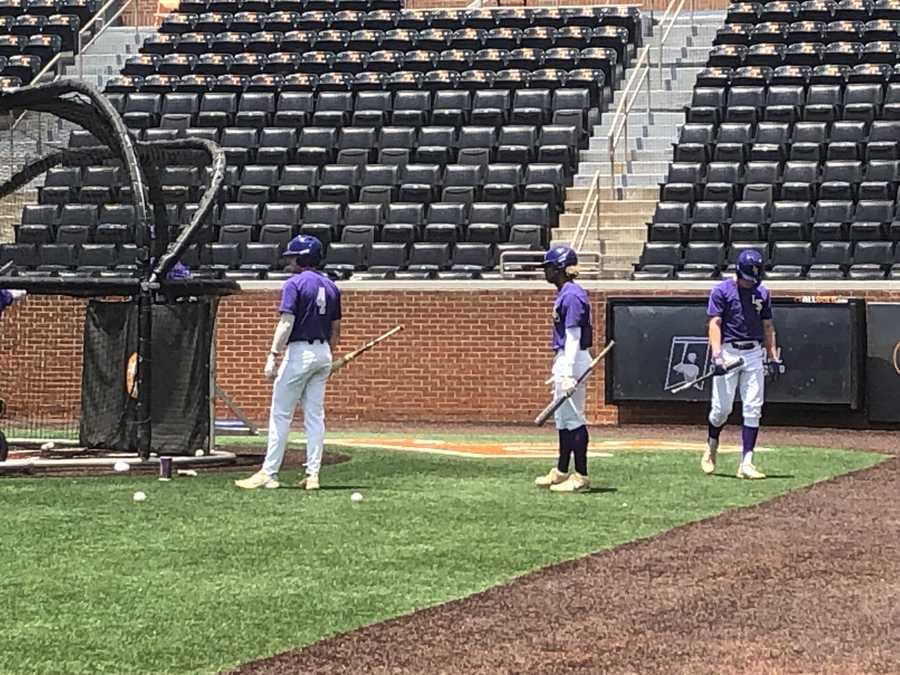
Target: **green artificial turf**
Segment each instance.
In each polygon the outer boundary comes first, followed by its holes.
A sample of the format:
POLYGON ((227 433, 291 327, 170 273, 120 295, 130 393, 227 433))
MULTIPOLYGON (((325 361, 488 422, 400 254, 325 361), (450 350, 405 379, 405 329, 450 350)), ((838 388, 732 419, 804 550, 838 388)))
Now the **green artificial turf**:
MULTIPOLYGON (((732 478, 737 455, 723 456, 721 477, 702 476, 697 452, 627 453, 590 460, 595 491, 584 495, 558 495, 532 487, 532 479, 550 467, 550 460, 471 459, 354 449, 351 462, 323 468, 323 491, 311 494, 295 489, 240 491, 232 486, 233 474, 209 474, 162 483, 145 476, 0 480, 2 574, 0 578, 0 673, 208 673, 310 643, 327 636, 479 591, 541 567, 643 537, 732 508, 754 504, 799 487, 878 462, 885 457, 868 453, 793 448, 758 454, 757 464, 775 478, 755 483, 732 478), (132 502, 136 489, 148 493, 145 503, 132 502), (353 490, 365 494, 363 503, 350 503, 353 490)), ((282 480, 294 480, 297 472, 286 472, 282 480)))

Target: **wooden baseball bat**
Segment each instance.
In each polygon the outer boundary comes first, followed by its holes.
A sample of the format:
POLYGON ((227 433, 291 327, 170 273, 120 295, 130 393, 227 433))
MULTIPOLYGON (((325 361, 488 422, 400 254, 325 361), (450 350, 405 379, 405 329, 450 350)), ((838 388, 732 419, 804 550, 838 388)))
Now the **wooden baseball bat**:
POLYGON ((591 362, 588 367, 576 380, 576 387, 571 391, 548 404, 537 416, 534 421, 535 425, 542 426, 555 412, 560 407, 573 395, 579 384, 587 378, 596 366, 610 351, 616 342, 610 341, 606 346, 591 362))
POLYGON ((402 325, 398 325, 389 331, 364 344, 363 346, 337 359, 333 362, 331 372, 333 373, 338 370, 357 357, 376 346, 379 343, 389 338, 404 329, 402 325))
MULTIPOLYGON (((676 394, 686 390, 697 384, 705 381, 711 379, 716 376, 715 369, 694 380, 682 383, 671 389, 671 393, 676 394)), ((744 366, 744 359, 740 356, 739 358, 725 366, 726 373, 744 366)))

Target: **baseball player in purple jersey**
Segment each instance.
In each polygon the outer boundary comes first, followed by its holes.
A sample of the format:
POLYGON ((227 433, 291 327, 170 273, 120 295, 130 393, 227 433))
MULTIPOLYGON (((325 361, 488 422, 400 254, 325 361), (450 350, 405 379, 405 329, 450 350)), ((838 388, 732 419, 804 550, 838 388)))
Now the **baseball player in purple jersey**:
POLYGON ((737 478, 762 479, 766 476, 753 465, 753 451, 756 443, 764 398, 765 373, 784 372, 776 342, 770 293, 761 283, 763 267, 762 255, 755 250, 744 250, 737 261, 736 278, 722 281, 713 288, 710 294, 707 313, 710 319, 708 331, 714 366, 718 374, 713 379, 711 408, 708 420, 708 445, 701 462, 703 473, 712 474, 715 469, 720 434, 732 409, 736 390, 740 388, 743 412, 742 445, 742 457, 737 473, 737 478), (744 366, 725 373, 725 365, 743 357, 744 366))
POLYGON ((325 430, 324 400, 326 387, 332 364, 332 347, 340 340, 341 294, 336 285, 316 269, 322 259, 322 245, 315 237, 301 235, 291 240, 284 255, 292 259, 291 270, 294 274, 283 285, 279 320, 265 367, 265 375, 274 382, 268 433, 267 453, 261 470, 246 479, 235 482, 237 486, 246 489, 279 488, 278 473, 282 463, 295 407, 300 400, 304 410, 304 424, 307 442, 306 475, 300 485, 308 490, 318 489, 325 430), (283 352, 284 356, 279 367, 276 360, 283 352))
POLYGON ((567 245, 551 248, 545 255, 543 265, 546 280, 558 288, 553 310, 552 348, 555 353, 552 370, 555 400, 575 389, 575 393, 554 413, 559 440, 558 464, 549 473, 536 479, 535 484, 540 487, 547 487, 556 492, 589 492, 587 457, 589 437, 585 415, 586 383, 576 384, 576 379, 585 372, 592 360, 588 350, 592 345, 593 330, 590 301, 585 290, 573 280, 578 276, 576 252, 567 245), (575 472, 569 475, 569 461, 574 453, 575 472))

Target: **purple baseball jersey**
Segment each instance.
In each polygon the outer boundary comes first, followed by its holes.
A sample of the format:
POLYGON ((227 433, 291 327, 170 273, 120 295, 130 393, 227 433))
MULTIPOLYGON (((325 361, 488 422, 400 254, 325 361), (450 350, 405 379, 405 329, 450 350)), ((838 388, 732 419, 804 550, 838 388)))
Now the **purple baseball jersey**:
POLYGON ((8 290, 4 289, 0 289, 0 314, 9 306, 12 304, 13 300, 12 294, 8 290))
POLYGON ((559 291, 554 304, 552 338, 552 349, 556 351, 564 349, 566 338, 566 328, 581 327, 581 349, 589 349, 592 345, 593 328, 592 323, 591 307, 587 292, 575 282, 569 281, 563 285, 559 291))
POLYGON ((289 342, 303 341, 330 340, 332 333, 332 322, 341 319, 341 297, 339 289, 328 277, 313 270, 306 270, 293 276, 284 283, 279 312, 293 314, 295 319, 289 342))
POLYGON ((753 340, 762 342, 764 338, 763 321, 772 319, 771 297, 767 289, 760 285, 754 288, 741 288, 735 279, 728 279, 717 284, 710 293, 707 312, 709 317, 722 317, 722 343, 753 340))

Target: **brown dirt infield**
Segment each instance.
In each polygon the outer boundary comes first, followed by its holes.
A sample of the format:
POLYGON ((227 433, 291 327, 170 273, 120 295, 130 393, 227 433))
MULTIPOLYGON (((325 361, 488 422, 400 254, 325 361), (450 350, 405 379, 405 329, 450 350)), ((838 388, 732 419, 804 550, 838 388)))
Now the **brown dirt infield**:
MULTIPOLYGON (((245 665, 232 672, 241 674, 334 673, 754 673, 900 673, 900 574, 900 458, 895 457, 876 467, 811 486, 760 505, 680 527, 654 537, 541 570, 476 595, 327 639, 308 647, 245 665)), ((897 435, 818 431, 820 443, 809 434, 790 434, 790 445, 822 445, 886 451, 896 449, 897 435)), ((788 444, 767 429, 766 444, 788 444)))

